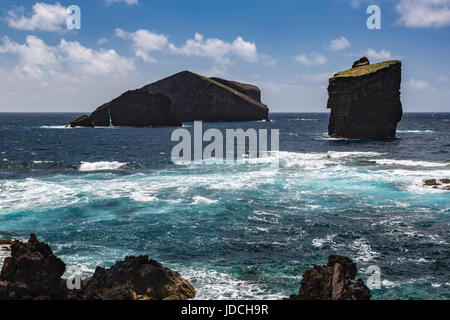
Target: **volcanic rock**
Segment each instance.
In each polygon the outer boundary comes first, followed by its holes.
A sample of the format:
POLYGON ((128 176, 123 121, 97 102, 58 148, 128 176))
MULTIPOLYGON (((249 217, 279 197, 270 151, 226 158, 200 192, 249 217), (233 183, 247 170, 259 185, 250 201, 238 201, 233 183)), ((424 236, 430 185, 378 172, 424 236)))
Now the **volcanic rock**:
POLYGON ((90 118, 95 126, 109 126, 111 121, 112 126, 132 126, 137 127, 160 126, 182 126, 181 122, 176 120, 176 116, 173 112, 171 107, 172 103, 168 97, 161 94, 152 94, 142 89, 128 91, 117 98, 99 107, 91 114, 90 118))
POLYGON ((367 139, 388 139, 396 137, 397 124, 401 120, 403 113, 400 97, 401 71, 401 62, 396 60, 373 64, 369 64, 368 59, 363 58, 355 63, 352 69, 335 74, 329 81, 328 91, 329 95, 328 106, 331 110, 328 132, 331 137, 340 138, 367 139))
POLYGON ((217 82, 229 87, 230 88, 236 90, 258 102, 261 103, 261 92, 259 88, 253 85, 234 81, 227 80, 215 77, 211 77, 210 79, 217 82))
POLYGON ((328 264, 323 266, 315 266, 304 273, 300 289, 298 295, 291 295, 290 300, 369 300, 371 296, 369 288, 363 284, 362 279, 354 280, 357 272, 356 264, 349 258, 336 255, 333 255, 328 258, 328 264))
POLYGON ((144 87, 144 89, 151 93, 159 93, 169 96, 173 103, 173 109, 180 121, 185 122, 198 120, 211 122, 220 121, 232 122, 237 121, 249 121, 264 120, 268 119, 268 107, 260 102, 260 96, 259 89, 253 86, 248 85, 221 79, 217 80, 209 78, 188 71, 184 71, 144 87))
POLYGON ((65 298, 67 294, 65 283, 61 278, 65 270, 65 266, 64 262, 55 256, 49 246, 43 242, 39 242, 34 234, 30 234, 30 238, 26 244, 18 241, 13 241, 11 245, 11 256, 5 259, 0 275, 0 299, 23 300, 42 299, 46 300, 53 299, 60 300, 65 298))
POLYGON ((129 91, 117 98, 99 107, 89 116, 83 116, 71 122, 70 127, 110 126, 134 126, 138 127, 155 126, 181 126, 182 122, 186 122, 198 120, 207 121, 245 121, 268 120, 268 107, 261 103, 261 92, 256 86, 217 78, 208 78, 188 71, 184 71, 148 85, 140 89, 129 91))
POLYGON ((109 269, 98 267, 95 271, 94 275, 83 283, 84 291, 84 295, 83 299, 94 300, 186 300, 195 296, 195 290, 193 286, 176 272, 164 267, 159 263, 153 260, 149 260, 148 256, 141 256, 139 257, 126 257, 124 261, 118 262, 109 269))
POLYGON ((354 62, 353 66, 351 67, 354 68, 361 67, 366 65, 370 65, 370 62, 368 58, 366 57, 362 57, 362 58, 354 62))

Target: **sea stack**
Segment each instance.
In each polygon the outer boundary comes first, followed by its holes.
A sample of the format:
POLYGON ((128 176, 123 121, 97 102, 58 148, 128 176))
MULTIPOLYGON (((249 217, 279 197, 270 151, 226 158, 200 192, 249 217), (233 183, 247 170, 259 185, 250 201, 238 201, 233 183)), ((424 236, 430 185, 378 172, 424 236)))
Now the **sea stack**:
POLYGON ((143 89, 153 94, 163 94, 169 97, 173 103, 173 109, 181 122, 188 122, 198 120, 213 122, 221 121, 226 122, 267 120, 269 108, 260 102, 260 92, 258 88, 254 86, 237 82, 216 78, 208 78, 189 71, 184 71, 146 86, 143 89))
POLYGON ((364 57, 354 63, 352 69, 335 74, 329 81, 328 93, 329 93, 328 107, 331 111, 328 130, 331 137, 357 139, 391 139, 396 137, 397 124, 401 120, 403 113, 400 97, 401 73, 401 62, 396 60, 372 64, 364 57))
POLYGON ((145 127, 150 126, 181 126, 182 122, 201 121, 217 122, 221 121, 228 122, 268 120, 268 107, 261 103, 261 92, 256 86, 217 78, 208 78, 188 71, 184 71, 171 76, 133 91, 128 91, 117 98, 99 107, 89 116, 85 115, 74 120, 69 125, 70 127, 125 126, 145 127))

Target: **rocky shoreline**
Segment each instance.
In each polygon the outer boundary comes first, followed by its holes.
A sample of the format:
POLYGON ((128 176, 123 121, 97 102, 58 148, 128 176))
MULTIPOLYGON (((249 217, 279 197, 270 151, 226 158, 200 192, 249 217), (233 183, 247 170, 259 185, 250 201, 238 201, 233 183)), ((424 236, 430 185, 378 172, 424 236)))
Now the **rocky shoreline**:
POLYGON ((448 191, 450 191, 450 179, 446 178, 441 178, 443 179, 430 179, 424 180, 424 186, 426 187, 430 187, 434 189, 438 189, 448 191))
MULTIPOLYGON (((65 280, 61 278, 66 269, 66 264, 60 259, 54 255, 52 250, 48 244, 38 241, 36 235, 31 234, 27 243, 13 240, 0 240, 0 245, 10 251, 10 256, 6 256, 0 274, 0 300, 182 300, 193 299, 196 293, 195 288, 177 272, 164 267, 158 262, 151 259, 147 256, 131 257, 126 257, 124 261, 118 261, 110 268, 97 267, 93 276, 80 281, 80 287, 76 288, 76 279, 73 289, 68 286, 73 280, 65 280)), ((334 255, 329 257, 328 264, 324 266, 315 266, 304 273, 299 293, 290 296, 287 300, 367 300, 371 298, 370 290, 366 287, 361 279, 355 280, 357 268, 355 263, 349 258, 334 255)))

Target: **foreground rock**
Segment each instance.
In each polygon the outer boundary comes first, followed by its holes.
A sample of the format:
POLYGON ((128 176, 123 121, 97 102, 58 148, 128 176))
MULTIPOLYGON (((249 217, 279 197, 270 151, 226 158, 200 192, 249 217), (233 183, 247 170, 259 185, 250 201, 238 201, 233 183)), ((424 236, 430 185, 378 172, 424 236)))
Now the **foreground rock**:
POLYGON ((296 300, 369 300, 371 296, 369 288, 363 284, 362 279, 354 280, 357 272, 356 264, 350 258, 335 255, 331 255, 328 260, 328 264, 323 266, 316 266, 306 271, 303 276, 300 290, 298 295, 291 295, 289 299, 296 300))
POLYGON ((388 61, 371 65, 368 58, 364 57, 355 62, 352 69, 335 74, 330 80, 328 91, 329 95, 328 106, 331 110, 329 125, 329 136, 337 138, 368 139, 388 139, 396 137, 397 124, 401 120, 403 113, 400 97, 401 73, 401 61, 388 61))
POLYGON ((208 78, 188 71, 184 71, 151 84, 137 90, 129 91, 117 98, 99 107, 89 116, 85 115, 72 121, 68 126, 75 127, 112 126, 135 126, 139 127, 154 126, 179 126, 184 122, 199 120, 206 121, 245 121, 268 120, 268 107, 261 103, 261 94, 260 89, 252 85, 216 78, 208 78))
POLYGON ((435 189, 440 189, 448 191, 450 191, 450 179, 444 178, 439 180, 437 179, 430 179, 424 180, 424 186, 431 187, 435 189))
POLYGON ((5 259, 0 275, 0 300, 148 300, 183 300, 195 297, 195 290, 193 286, 176 272, 164 267, 159 263, 153 260, 149 260, 148 256, 134 257, 128 257, 122 262, 118 262, 109 269, 98 267, 92 277, 83 281, 81 290, 69 290, 66 281, 61 278, 65 271, 66 267, 65 263, 54 255, 50 247, 46 244, 37 240, 33 233, 26 244, 18 241, 11 241, 11 256, 5 259))
POLYGON ((189 282, 185 280, 176 272, 164 267, 159 263, 153 260, 149 260, 148 256, 141 256, 139 257, 127 257, 124 261, 118 262, 108 270, 97 266, 94 276, 83 283, 84 291, 84 295, 83 299, 93 300, 97 299, 106 300, 185 300, 195 297, 195 289, 189 282))
POLYGON ((0 276, 0 300, 10 299, 11 300, 29 300, 33 299, 42 300, 59 300, 64 299, 67 295, 67 288, 64 281, 61 278, 65 270, 65 266, 64 262, 55 256, 48 245, 37 240, 36 236, 32 234, 27 244, 17 241, 12 242, 11 247, 11 256, 6 258, 3 265, 0 276))

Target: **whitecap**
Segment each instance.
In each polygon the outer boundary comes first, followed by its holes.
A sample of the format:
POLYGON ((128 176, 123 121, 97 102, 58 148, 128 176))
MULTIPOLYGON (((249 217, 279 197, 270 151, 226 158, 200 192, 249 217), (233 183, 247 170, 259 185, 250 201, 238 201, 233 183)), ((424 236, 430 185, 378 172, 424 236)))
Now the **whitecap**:
POLYGON ((159 200, 158 197, 151 195, 146 194, 145 192, 138 191, 136 192, 131 193, 130 197, 134 200, 138 202, 155 202, 159 200))
POLYGON ((381 165, 392 165, 409 166, 418 167, 416 166, 425 167, 443 167, 448 166, 450 165, 449 163, 435 162, 424 161, 412 160, 406 160, 386 159, 379 159, 375 160, 376 164, 381 165))
POLYGON ((201 196, 197 196, 192 199, 194 200, 192 204, 194 205, 205 204, 211 204, 216 203, 219 201, 217 200, 212 200, 201 196))
POLYGON ((105 161, 101 161, 99 162, 81 162, 79 169, 79 171, 98 171, 113 170, 117 170, 122 168, 127 164, 115 161, 111 162, 105 161))
POLYGON ((405 133, 416 134, 428 134, 435 133, 434 131, 430 130, 397 130, 397 133, 403 133, 407 134, 405 133))

